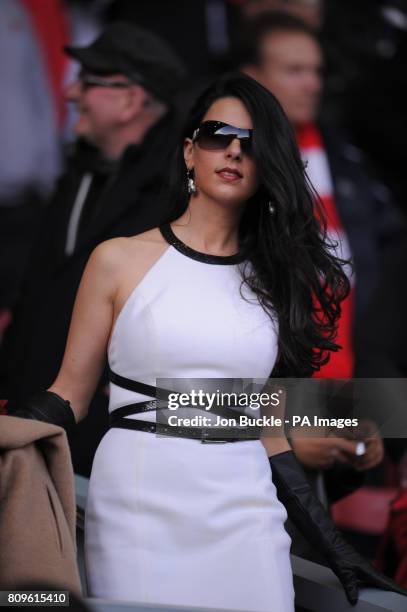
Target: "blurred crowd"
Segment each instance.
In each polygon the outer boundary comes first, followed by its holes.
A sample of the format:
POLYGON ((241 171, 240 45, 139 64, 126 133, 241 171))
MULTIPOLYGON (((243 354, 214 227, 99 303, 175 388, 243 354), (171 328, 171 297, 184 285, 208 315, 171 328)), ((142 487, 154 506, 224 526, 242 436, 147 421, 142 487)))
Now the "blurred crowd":
MULTIPOLYGON (((203 87, 224 70, 242 70, 274 93, 292 124, 309 179, 326 209, 328 231, 343 258, 354 261, 350 275, 352 290, 343 307, 338 337, 342 348, 318 374, 327 378, 407 378, 407 290, 405 285, 407 185, 403 153, 407 139, 406 84, 407 1, 403 0, 185 0, 137 2, 127 0, 2 0, 0 35, 2 89, 0 123, 0 397, 17 397, 50 386, 60 367, 77 287, 90 252, 105 239, 144 232, 165 220, 165 193, 173 148, 185 111, 203 87)), ((367 512, 356 492, 369 490, 382 505, 381 526, 373 525, 370 539, 362 536, 349 520, 346 525, 360 548, 407 587, 407 488, 406 438, 383 439, 372 421, 366 422, 366 452, 362 460, 350 461, 347 439, 292 440, 293 448, 335 516, 335 503, 352 493, 356 504, 348 506, 348 515, 367 512)), ((107 426, 106 380, 102 380, 89 414, 70 442, 76 471, 88 475, 96 447, 107 426)), ((309 555, 296 540, 297 552, 309 555)))

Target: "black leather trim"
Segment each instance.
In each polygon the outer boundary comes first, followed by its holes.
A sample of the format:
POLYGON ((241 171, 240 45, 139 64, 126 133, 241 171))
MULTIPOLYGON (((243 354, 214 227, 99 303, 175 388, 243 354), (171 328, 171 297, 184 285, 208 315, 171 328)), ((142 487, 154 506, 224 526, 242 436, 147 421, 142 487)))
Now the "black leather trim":
POLYGON ((183 243, 174 233, 169 223, 160 226, 159 228, 163 237, 164 237, 166 241, 182 254, 188 257, 206 264, 223 265, 234 265, 242 262, 247 258, 246 254, 242 251, 230 256, 220 256, 203 253, 195 250, 183 243))
POLYGON ((125 389, 156 398, 158 392, 167 395, 172 391, 153 386, 120 376, 111 370, 110 366, 108 366, 108 377, 110 382, 125 389))
POLYGON ((153 411, 157 409, 157 404, 156 400, 149 400, 151 401, 135 403, 122 406, 112 411, 109 416, 109 421, 111 425, 117 420, 123 417, 140 413, 148 412, 149 411, 153 411))
MULTIPOLYGON (((166 396, 173 391, 149 385, 130 379, 121 376, 113 372, 108 365, 108 374, 109 380, 118 386, 145 395, 149 395, 155 398, 157 394, 157 391, 166 396)), ((110 414, 110 422, 113 423, 117 418, 150 411, 157 410, 157 400, 148 400, 150 401, 139 402, 126 405, 113 410, 110 414)), ((204 414, 213 414, 229 419, 233 418, 238 419, 241 413, 225 406, 217 406, 204 414)), ((159 406, 159 410, 166 409, 166 406, 159 406)))

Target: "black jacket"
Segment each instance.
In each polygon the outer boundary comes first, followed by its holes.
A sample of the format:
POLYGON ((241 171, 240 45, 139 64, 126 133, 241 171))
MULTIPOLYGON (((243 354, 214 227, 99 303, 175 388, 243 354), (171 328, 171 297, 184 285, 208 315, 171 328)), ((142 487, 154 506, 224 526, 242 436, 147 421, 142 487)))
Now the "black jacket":
POLYGON ((362 152, 340 130, 321 124, 321 132, 331 173, 333 184, 335 203, 347 236, 352 254, 356 279, 356 294, 355 327, 361 322, 377 285, 382 263, 397 246, 406 242, 406 230, 402 213, 395 204, 390 191, 384 184, 377 180, 362 152))
MULTIPOLYGON (((34 391, 46 389, 56 378, 63 356, 76 293, 86 264, 93 249, 103 241, 117 237, 134 235, 155 227, 168 219, 168 205, 162 195, 172 151, 177 140, 177 124, 174 116, 168 114, 147 135, 142 144, 129 146, 117 164, 107 163, 100 159, 96 150, 80 142, 68 162, 67 170, 58 183, 53 199, 45 211, 30 259, 20 300, 13 314, 13 323, 7 331, 0 353, 0 398, 17 398, 26 396, 34 391), (86 175, 92 178, 80 219, 77 239, 70 254, 66 253, 68 227, 74 206, 86 175)), ((103 390, 108 380, 104 374, 89 409, 88 416, 82 420, 69 440, 75 472, 89 476, 94 454, 101 438, 108 428, 107 404, 109 399, 103 390)))
POLYGON ((67 170, 60 180, 52 201, 45 211, 40 230, 33 249, 20 300, 14 314, 14 321, 5 337, 1 357, 1 378, 0 397, 13 397, 48 388, 57 375, 63 355, 76 292, 85 266, 92 251, 102 241, 116 237, 134 235, 160 224, 167 213, 164 200, 159 196, 163 186, 163 175, 168 171, 169 155, 174 143, 174 124, 171 117, 166 117, 149 132, 143 144, 128 147, 118 164, 109 165, 99 159, 96 151, 81 144, 69 160, 67 170), (87 224, 80 226, 78 240, 71 256, 65 253, 68 225, 73 206, 85 173, 91 174, 94 179, 83 209, 82 218, 87 218, 87 224))

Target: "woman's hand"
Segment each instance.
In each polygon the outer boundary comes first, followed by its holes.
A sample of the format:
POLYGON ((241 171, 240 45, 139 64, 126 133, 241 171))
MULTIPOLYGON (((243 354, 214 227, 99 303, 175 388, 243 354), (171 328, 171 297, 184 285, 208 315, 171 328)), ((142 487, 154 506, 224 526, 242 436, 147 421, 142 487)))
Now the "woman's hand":
POLYGON ((309 468, 322 470, 329 469, 336 461, 354 468, 358 471, 365 471, 374 467, 382 461, 384 456, 384 444, 373 421, 363 420, 358 427, 352 433, 352 438, 343 436, 342 430, 335 430, 335 434, 324 437, 292 437, 291 444, 296 455, 301 464, 309 468), (361 456, 357 454, 357 446, 360 441, 364 441, 366 448, 365 453, 361 456))
POLYGON ((349 465, 353 465, 357 457, 356 452, 357 442, 342 438, 334 437, 318 437, 314 438, 308 437, 292 437, 291 444, 295 454, 301 464, 309 468, 320 470, 328 469, 337 461, 349 465))
POLYGON ((384 455, 384 445, 381 437, 374 422, 370 420, 362 420, 358 428, 358 439, 362 440, 365 443, 366 449, 365 453, 361 456, 357 458, 354 464, 355 469, 359 471, 365 471, 377 466, 383 461, 384 455))
POLYGON ((312 490, 302 468, 293 452, 286 452, 269 457, 273 482, 276 486, 278 498, 285 506, 289 518, 306 539, 324 556, 344 587, 346 595, 351 604, 357 604, 360 586, 370 586, 396 592, 406 596, 407 591, 382 574, 371 565, 354 549, 346 541, 312 490))

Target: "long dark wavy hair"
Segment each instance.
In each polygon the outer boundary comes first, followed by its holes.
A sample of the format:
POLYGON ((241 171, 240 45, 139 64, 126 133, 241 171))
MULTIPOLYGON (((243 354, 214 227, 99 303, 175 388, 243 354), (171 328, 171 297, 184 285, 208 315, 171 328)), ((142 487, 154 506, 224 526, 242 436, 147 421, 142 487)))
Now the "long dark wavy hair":
MULTIPOLYGON (((236 71, 223 76, 201 94, 189 114, 183 130, 183 137, 191 137, 211 105, 219 98, 236 97, 242 102, 251 116, 253 124, 253 153, 260 179, 258 192, 247 202, 239 227, 239 247, 246 252, 248 265, 243 266, 242 279, 257 296, 265 311, 279 320, 279 357, 271 376, 310 376, 329 360, 330 352, 340 348, 335 341, 341 309, 340 304, 349 292, 349 282, 343 270, 344 261, 334 256, 333 245, 328 242, 326 224, 323 208, 306 175, 292 128, 276 98, 255 80, 236 71), (271 216, 268 205, 270 201, 277 212, 271 216)), ((186 210, 189 200, 182 140, 174 158, 171 174, 170 194, 171 202, 169 221, 175 220, 186 210)))

